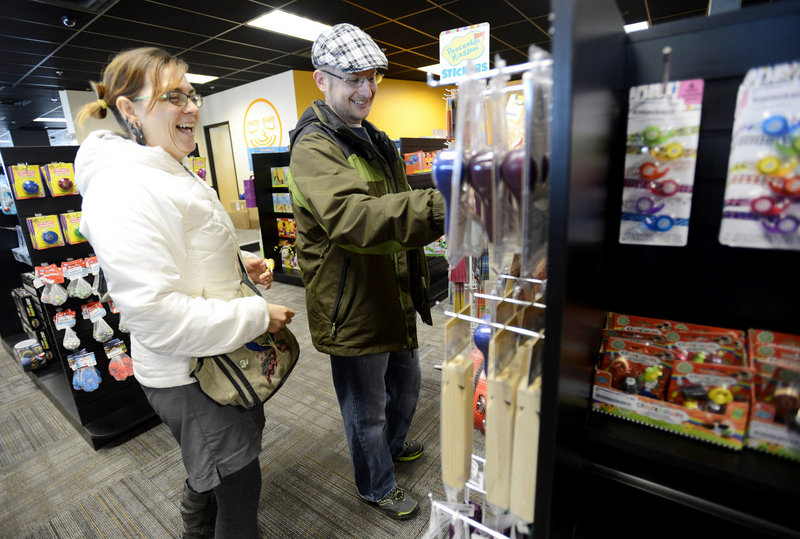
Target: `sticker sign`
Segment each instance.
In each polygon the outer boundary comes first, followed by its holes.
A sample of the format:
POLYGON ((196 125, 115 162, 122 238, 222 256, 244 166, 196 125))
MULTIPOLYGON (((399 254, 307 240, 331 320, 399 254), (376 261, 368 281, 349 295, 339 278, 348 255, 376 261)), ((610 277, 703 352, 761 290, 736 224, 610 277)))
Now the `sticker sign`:
POLYGON ((489 70, 490 53, 489 48, 489 23, 478 24, 446 31, 440 33, 440 65, 442 72, 440 80, 454 84, 465 78, 467 70, 467 62, 471 60, 475 65, 477 72, 489 70))

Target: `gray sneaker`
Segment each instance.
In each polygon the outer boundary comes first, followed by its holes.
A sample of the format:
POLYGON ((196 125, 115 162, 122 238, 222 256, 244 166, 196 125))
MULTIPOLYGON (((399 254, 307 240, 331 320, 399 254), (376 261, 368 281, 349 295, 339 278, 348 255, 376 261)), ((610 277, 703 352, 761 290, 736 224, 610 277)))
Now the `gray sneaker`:
POLYGON ((388 516, 397 520, 405 520, 413 518, 417 513, 419 509, 418 503, 409 495, 405 494, 404 490, 400 488, 396 488, 391 494, 382 500, 373 503, 388 516))

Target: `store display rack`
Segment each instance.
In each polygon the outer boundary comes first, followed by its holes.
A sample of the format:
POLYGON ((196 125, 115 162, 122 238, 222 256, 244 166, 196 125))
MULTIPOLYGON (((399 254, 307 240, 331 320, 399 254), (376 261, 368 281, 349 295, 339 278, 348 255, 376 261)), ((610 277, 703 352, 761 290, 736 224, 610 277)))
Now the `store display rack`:
MULTIPOLYGON (((28 372, 29 376, 81 435, 96 449, 135 427, 157 420, 138 382, 132 376, 123 381, 116 381, 108 372, 108 362, 101 344, 93 339, 91 322, 80 318, 81 305, 89 301, 71 298, 59 308, 37 301, 41 291, 22 281, 21 274, 33 271, 33 266, 53 263, 57 264, 70 259, 84 258, 93 254, 89 243, 69 244, 44 250, 33 249, 25 220, 37 214, 48 215, 81 210, 81 195, 53 196, 15 201, 18 214, 15 219, 22 228, 30 259, 31 266, 14 261, 12 251, 4 249, 1 255, 3 267, 12 262, 15 274, 7 277, 11 288, 25 288, 32 296, 38 306, 53 356, 45 367, 28 372), (62 347, 63 331, 55 329, 53 317, 60 308, 68 308, 78 312, 78 322, 74 329, 81 341, 81 347, 94 354, 98 362, 96 367, 101 375, 101 383, 96 391, 75 390, 72 386, 72 371, 66 359, 71 352, 62 347)), ((0 158, 5 169, 20 163, 43 165, 54 162, 74 162, 77 146, 21 147, 0 148, 0 158)), ((130 347, 129 336, 118 330, 119 315, 108 312, 104 320, 114 329, 114 337, 121 339, 130 347)), ((2 343, 13 356, 13 345, 27 337, 23 334, 4 334, 2 343)), ((3 305, 4 321, 17 317, 3 305)))
MULTIPOLYGON (((288 167, 290 162, 290 152, 278 152, 276 153, 257 153, 252 155, 253 163, 254 188, 261 229, 264 258, 271 258, 274 262, 274 277, 276 281, 302 286, 301 271, 282 266, 279 242, 283 239, 278 235, 277 218, 293 218, 292 212, 275 212, 273 205, 273 193, 289 193, 288 187, 272 187, 271 169, 277 167, 288 167)), ((431 278, 431 300, 440 301, 447 297, 447 264, 443 257, 427 256, 431 278)), ((435 151, 443 149, 445 140, 433 138, 401 138, 399 146, 401 154, 419 151, 435 151)), ((409 176, 409 183, 412 188, 422 188, 433 187, 430 173, 421 173, 409 176)))
POLYGON ((658 25, 645 32, 625 35, 619 10, 613 0, 560 0, 552 3, 554 88, 551 175, 551 222, 548 261, 548 285, 539 453, 534 530, 535 537, 631 537, 694 534, 800 537, 800 521, 790 508, 800 505, 800 464, 748 450, 736 452, 591 412, 592 371, 606 312, 611 311, 739 329, 762 328, 798 334, 797 300, 800 290, 796 272, 800 259, 798 252, 729 248, 718 242, 737 89, 749 68, 800 59, 796 30, 800 25, 800 2, 777 2, 715 15, 658 25), (670 47, 670 80, 705 79, 705 88, 688 246, 678 248, 618 244, 625 151, 625 126, 629 87, 663 81, 663 48, 670 47))

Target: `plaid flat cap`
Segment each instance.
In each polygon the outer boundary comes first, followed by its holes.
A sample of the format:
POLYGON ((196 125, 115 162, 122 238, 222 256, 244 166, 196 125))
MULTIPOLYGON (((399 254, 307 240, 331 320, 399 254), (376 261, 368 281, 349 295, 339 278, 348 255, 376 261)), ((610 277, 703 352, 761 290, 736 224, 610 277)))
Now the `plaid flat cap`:
POLYGON ((388 69, 388 62, 386 56, 372 39, 358 27, 345 23, 333 26, 318 36, 312 47, 312 62, 315 68, 327 65, 338 69, 346 73, 354 73, 372 69, 388 69))

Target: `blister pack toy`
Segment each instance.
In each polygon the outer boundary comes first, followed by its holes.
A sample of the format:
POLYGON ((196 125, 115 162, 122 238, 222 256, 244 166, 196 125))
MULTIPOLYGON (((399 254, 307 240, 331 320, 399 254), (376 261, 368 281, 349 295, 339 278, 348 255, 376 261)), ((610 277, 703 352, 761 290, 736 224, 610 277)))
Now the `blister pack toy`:
POLYGON ((668 391, 668 401, 693 410, 699 410, 717 414, 725 414, 729 405, 734 402, 743 404, 743 412, 746 417, 750 399, 753 379, 753 373, 751 369, 721 365, 701 363, 693 361, 679 361, 675 363, 668 391))
POLYGON ((71 244, 75 244, 84 243, 88 241, 81 233, 79 229, 80 225, 82 212, 79 211, 75 212, 70 212, 59 215, 61 226, 63 230, 66 243, 71 244))
POLYGON ((759 329, 750 329, 748 333, 750 351, 755 371, 754 385, 755 389, 747 443, 748 447, 764 452, 800 461, 800 335, 795 335, 759 329))
POLYGON ((16 215, 17 213, 13 193, 6 177, 2 176, 0 179, 0 211, 6 215, 16 215))
POLYGON ((609 338, 603 345, 603 352, 599 364, 599 370, 608 372, 611 377, 611 387, 629 394, 638 394, 659 400, 663 400, 670 377, 675 356, 674 352, 664 347, 618 338, 609 338))
POLYGON ((768 249, 800 250, 800 91, 800 61, 750 69, 746 74, 738 93, 719 241, 724 245, 768 249))
POLYGON ((46 165, 40 167, 42 177, 52 196, 55 197, 79 194, 74 181, 74 172, 73 163, 53 163, 46 165))
POLYGON ((30 235, 31 243, 35 249, 41 250, 65 245, 62 232, 57 215, 44 215, 27 218, 26 221, 30 235))
POLYGON ((689 80, 639 86, 630 89, 625 170, 619 242, 625 244, 642 244, 668 246, 682 246, 687 244, 701 112, 704 81, 700 79, 689 80))
POLYGON ((35 198, 42 198, 46 196, 39 169, 37 165, 18 164, 10 167, 11 175, 11 186, 15 199, 19 200, 35 198))

